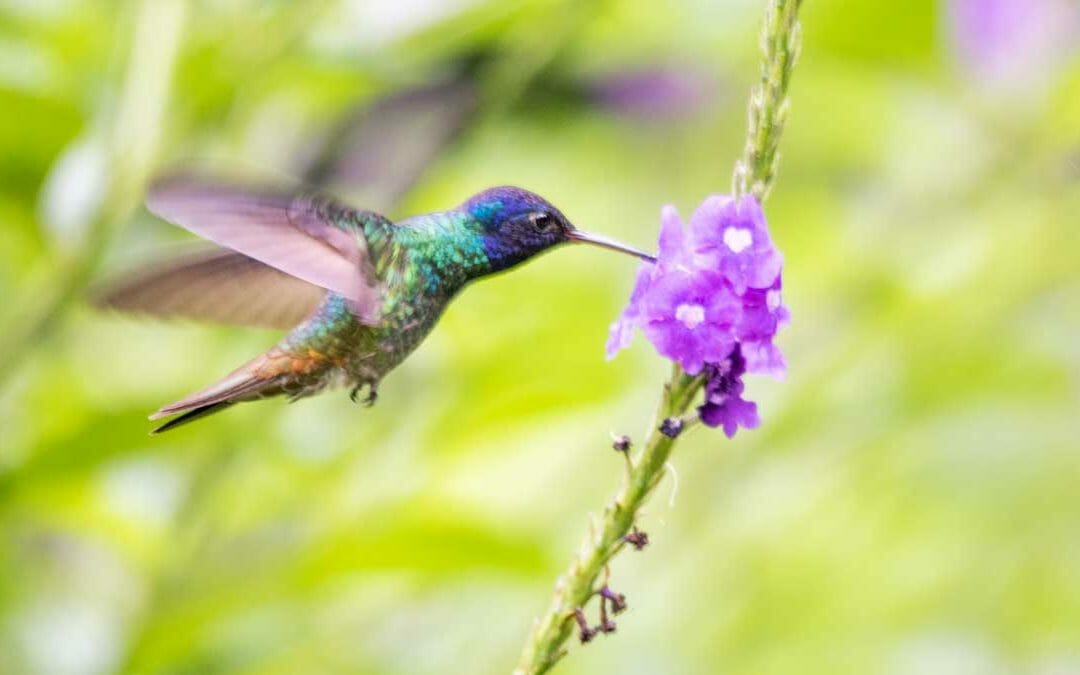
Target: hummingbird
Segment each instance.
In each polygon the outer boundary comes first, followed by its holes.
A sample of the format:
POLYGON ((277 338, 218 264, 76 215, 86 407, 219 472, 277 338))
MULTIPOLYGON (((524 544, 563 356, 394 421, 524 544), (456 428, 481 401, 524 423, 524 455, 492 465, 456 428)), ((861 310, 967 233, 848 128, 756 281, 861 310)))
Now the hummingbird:
POLYGON ((154 214, 217 244, 216 248, 150 267, 111 286, 96 298, 100 306, 153 316, 194 318, 230 324, 291 329, 279 342, 211 385, 154 411, 150 420, 171 418, 152 433, 166 431, 240 403, 279 395, 294 401, 345 384, 354 403, 366 388, 365 404, 374 404, 381 380, 413 351, 430 332, 450 301, 471 282, 507 270, 565 242, 590 244, 652 261, 653 256, 614 240, 577 229, 555 206, 531 191, 506 185, 481 191, 453 209, 414 216, 395 222, 376 212, 356 209, 317 193, 253 189, 187 178, 171 178, 151 188, 145 204, 154 214))

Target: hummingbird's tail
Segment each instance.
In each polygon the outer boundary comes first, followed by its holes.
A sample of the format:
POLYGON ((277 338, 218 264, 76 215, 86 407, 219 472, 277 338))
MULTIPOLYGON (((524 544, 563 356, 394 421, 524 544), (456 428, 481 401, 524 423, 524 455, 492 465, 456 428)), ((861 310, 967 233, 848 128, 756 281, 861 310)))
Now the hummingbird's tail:
POLYGON ((178 415, 153 431, 156 435, 222 410, 239 402, 260 399, 285 393, 296 398, 318 391, 326 381, 330 366, 327 361, 311 353, 301 355, 275 347, 237 369, 221 380, 180 400, 164 406, 150 416, 151 420, 178 415))
POLYGON ((235 401, 223 401, 205 405, 194 408, 170 420, 164 424, 154 429, 151 433, 158 434, 197 420, 201 418, 219 411, 231 406, 235 404, 235 401))

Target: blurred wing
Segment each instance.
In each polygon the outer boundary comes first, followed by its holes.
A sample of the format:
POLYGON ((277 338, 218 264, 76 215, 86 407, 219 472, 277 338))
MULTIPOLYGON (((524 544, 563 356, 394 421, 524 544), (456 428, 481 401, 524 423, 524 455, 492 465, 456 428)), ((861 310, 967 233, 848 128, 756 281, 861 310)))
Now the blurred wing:
POLYGON ((453 142, 477 112, 479 97, 476 85, 463 76, 450 81, 417 87, 393 94, 350 116, 332 133, 328 135, 312 163, 303 170, 307 183, 339 185, 378 208, 386 208, 397 202, 430 166, 444 149, 453 142))
POLYGON ((168 318, 187 318, 227 324, 287 329, 293 327, 307 317, 327 294, 325 290, 241 254, 225 250, 213 250, 194 254, 146 267, 100 293, 94 300, 100 306, 138 314, 168 318))
POLYGON ((378 214, 354 210, 323 198, 241 190, 227 186, 177 179, 159 185, 152 190, 147 200, 148 207, 155 214, 205 238, 302 280, 339 294, 350 300, 354 311, 363 323, 377 323, 382 302, 382 289, 376 278, 359 224, 375 220, 390 227, 390 222, 378 214))

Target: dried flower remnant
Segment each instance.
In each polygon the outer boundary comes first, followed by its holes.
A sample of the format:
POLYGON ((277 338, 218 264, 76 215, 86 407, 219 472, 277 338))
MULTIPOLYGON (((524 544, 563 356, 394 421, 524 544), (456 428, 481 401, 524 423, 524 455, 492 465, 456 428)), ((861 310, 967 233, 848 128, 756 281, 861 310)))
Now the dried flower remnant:
POLYGON ((613 435, 612 438, 613 439, 612 446, 614 450, 624 453, 629 451, 632 446, 632 442, 629 436, 625 435, 613 435))
POLYGON ((684 421, 678 418, 671 417, 665 419, 659 427, 659 431, 666 436, 673 439, 678 437, 682 432, 684 425, 684 421))
POLYGON ((602 599, 611 603, 611 609, 614 614, 619 614, 627 609, 626 598, 624 594, 614 592, 609 587, 605 585, 598 592, 602 599))
MULTIPOLYGON (((744 373, 758 373, 780 378, 787 372, 783 356, 772 342, 778 330, 789 322, 789 313, 782 303, 782 256, 773 244, 761 205, 750 194, 737 200, 728 196, 712 195, 701 204, 685 226, 673 206, 662 209, 658 262, 641 265, 628 306, 612 327, 607 346, 609 359, 629 344, 637 327, 662 355, 677 362, 690 375, 704 374, 706 400, 699 410, 700 419, 710 427, 722 427, 730 438, 739 427, 755 428, 760 422, 755 404, 742 398, 744 373)), ((682 429, 681 420, 667 419, 660 430, 673 439, 682 429)))
POLYGON ((632 532, 628 533, 623 538, 623 540, 632 546, 637 552, 642 550, 649 544, 649 539, 646 532, 639 530, 635 527, 632 532))
POLYGON ((590 627, 586 618, 584 612, 580 607, 574 610, 573 616, 579 628, 579 639, 582 644, 590 642, 596 635, 599 630, 590 627))

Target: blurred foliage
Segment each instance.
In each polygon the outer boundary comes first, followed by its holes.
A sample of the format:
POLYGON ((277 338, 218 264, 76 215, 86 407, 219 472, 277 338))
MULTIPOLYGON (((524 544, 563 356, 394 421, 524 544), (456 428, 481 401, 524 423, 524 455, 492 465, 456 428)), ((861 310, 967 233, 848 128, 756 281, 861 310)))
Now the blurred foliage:
MULTIPOLYGON (((729 442, 720 434, 694 433, 675 456, 677 475, 641 523, 654 543, 615 562, 611 582, 631 603, 615 635, 574 651, 559 673, 1079 673, 1080 658, 1080 228, 1080 68, 1074 60, 1020 95, 975 85, 953 62, 936 3, 806 3, 805 42, 769 216, 786 259, 786 292, 795 322, 780 342, 791 363, 788 383, 751 382, 766 424, 729 442)), ((360 410, 339 392, 293 405, 278 401, 247 405, 163 437, 147 437, 146 413, 218 376, 276 339, 273 333, 107 317, 74 302, 54 331, 15 357, 20 368, 0 393, 0 673, 506 673, 581 532, 620 479, 621 464, 608 448, 609 430, 641 434, 667 368, 643 342, 611 364, 603 361, 602 341, 630 286, 632 269, 619 257, 574 248, 467 290, 415 356, 386 380, 378 406, 360 410)), ((393 215, 443 208, 490 184, 517 183, 547 195, 579 225, 644 245, 653 239, 660 205, 672 202, 686 214, 707 192, 724 191, 746 127, 743 99, 756 72, 758 3, 750 0, 451 2, 189 0, 169 96, 154 166, 194 165, 238 175, 293 177, 338 121, 382 96, 443 77, 479 52, 492 55, 477 72, 481 108, 467 131, 438 157, 393 215), (641 121, 549 94, 543 83, 663 62, 703 69, 719 82, 708 104, 675 121, 641 121)), ((138 4, 94 0, 10 0, 0 3, 0 331, 7 334, 44 300, 91 223, 110 137, 105 133, 130 67, 138 4)), ((141 211, 114 226, 99 276, 117 272, 188 237, 141 211)))

